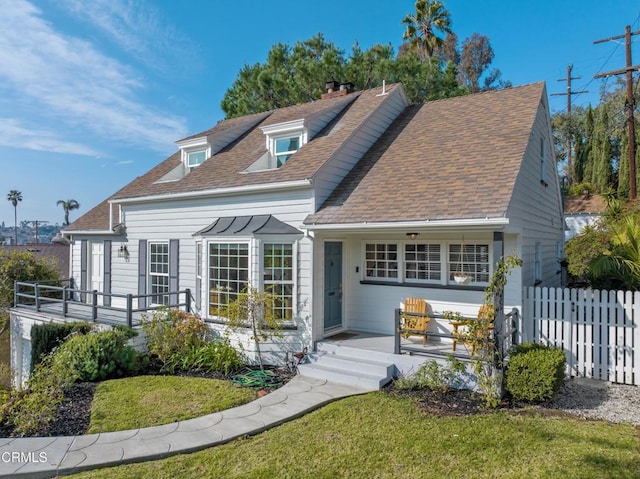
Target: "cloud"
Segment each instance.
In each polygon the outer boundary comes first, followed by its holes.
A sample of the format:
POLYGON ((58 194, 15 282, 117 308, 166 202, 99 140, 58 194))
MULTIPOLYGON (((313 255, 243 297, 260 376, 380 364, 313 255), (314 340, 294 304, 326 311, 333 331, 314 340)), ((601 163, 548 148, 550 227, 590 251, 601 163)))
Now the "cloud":
POLYGON ((186 135, 186 123, 184 119, 145 104, 135 96, 144 91, 144 79, 138 71, 99 51, 95 45, 76 36, 64 35, 43 18, 42 11, 26 0, 11 0, 3 6, 0 25, 0 105, 4 111, 11 111, 14 118, 4 120, 17 135, 14 140, 6 133, 2 140, 5 145, 41 149, 49 141, 50 145, 95 154, 95 150, 90 146, 81 147, 82 143, 90 143, 90 139, 82 138, 88 133, 105 140, 122 142, 126 144, 162 152, 173 150, 173 141, 186 135), (29 136, 34 139, 36 134, 28 135, 29 130, 37 131, 46 141, 23 144, 17 138, 29 136))
POLYGON ((176 71, 173 67, 177 62, 183 65, 188 62, 194 68, 198 62, 196 51, 197 47, 191 40, 183 35, 165 21, 152 4, 137 0, 59 0, 58 5, 83 22, 91 24, 101 31, 122 49, 126 53, 155 68, 167 71, 176 71))
POLYGON ((97 151, 79 143, 68 141, 57 136, 55 132, 44 130, 38 130, 21 126, 18 120, 9 118, 0 118, 0 146, 5 146, 14 147, 18 145, 22 148, 26 148, 32 150, 59 153, 93 156, 98 155, 97 151))

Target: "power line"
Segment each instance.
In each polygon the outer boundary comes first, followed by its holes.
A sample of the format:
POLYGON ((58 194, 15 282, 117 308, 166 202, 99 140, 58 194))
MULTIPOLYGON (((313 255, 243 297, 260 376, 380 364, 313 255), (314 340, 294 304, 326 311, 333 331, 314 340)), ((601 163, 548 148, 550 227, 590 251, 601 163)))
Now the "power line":
POLYGON ((614 76, 622 74, 626 74, 626 88, 627 94, 626 107, 628 111, 629 151, 629 168, 630 190, 630 197, 632 200, 636 198, 636 179, 635 156, 636 152, 635 137, 634 111, 635 107, 634 103, 633 86, 633 72, 640 69, 640 65, 632 66, 631 43, 631 36, 640 34, 640 31, 631 32, 631 28, 629 24, 625 28, 625 34, 594 41, 594 44, 625 38, 626 68, 615 70, 595 75, 594 78, 614 76))

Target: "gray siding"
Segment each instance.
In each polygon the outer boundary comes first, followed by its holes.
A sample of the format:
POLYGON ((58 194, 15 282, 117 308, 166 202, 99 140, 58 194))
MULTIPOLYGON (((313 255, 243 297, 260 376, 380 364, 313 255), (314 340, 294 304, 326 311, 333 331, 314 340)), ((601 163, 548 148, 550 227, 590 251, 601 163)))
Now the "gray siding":
POLYGON ((560 186, 552 146, 553 141, 546 97, 543 97, 539 107, 514 190, 508 213, 510 224, 508 229, 521 232, 520 256, 524 262, 522 273, 523 286, 530 286, 535 284, 535 257, 536 243, 540 244, 542 256, 542 276, 540 286, 560 286, 561 279, 558 252, 558 244, 562 250, 564 236, 560 186), (545 138, 547 150, 546 179, 541 183, 541 165, 540 138, 545 138))
POLYGON ((407 105, 402 88, 398 86, 392 90, 381 104, 367 119, 343 144, 333 157, 322 166, 315 178, 316 209, 320 207, 342 180, 402 111, 407 105))

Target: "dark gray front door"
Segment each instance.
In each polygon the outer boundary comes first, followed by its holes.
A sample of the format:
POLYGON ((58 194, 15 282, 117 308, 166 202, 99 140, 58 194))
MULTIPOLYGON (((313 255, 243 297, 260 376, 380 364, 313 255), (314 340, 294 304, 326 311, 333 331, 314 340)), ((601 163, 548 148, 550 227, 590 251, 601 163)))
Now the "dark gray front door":
POLYGON ((342 242, 325 242, 324 247, 324 327, 325 331, 342 325, 342 242))

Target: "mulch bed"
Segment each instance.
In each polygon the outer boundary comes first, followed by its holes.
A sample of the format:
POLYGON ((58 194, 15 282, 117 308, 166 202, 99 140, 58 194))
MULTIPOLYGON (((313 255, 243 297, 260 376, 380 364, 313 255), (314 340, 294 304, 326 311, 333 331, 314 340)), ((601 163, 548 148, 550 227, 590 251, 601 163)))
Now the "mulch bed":
POLYGON ((505 396, 498 407, 494 409, 488 409, 484 404, 481 395, 468 390, 460 389, 450 389, 445 392, 432 391, 428 389, 404 390, 396 389, 392 383, 384 390, 389 394, 398 396, 411 397, 416 399, 418 407, 422 410, 440 417, 453 416, 461 416, 483 414, 490 411, 501 410, 517 410, 522 409, 526 406, 525 404, 514 400, 510 396, 505 396))
MULTIPOLYGON (((63 401, 57 408, 55 420, 32 436, 40 437, 73 436, 86 434, 90 426, 90 418, 93 396, 98 383, 83 382, 74 384, 65 391, 63 401)), ((215 379, 224 379, 231 380, 231 376, 225 376, 219 373, 210 373, 199 371, 177 373, 177 375, 215 379)), ((15 431, 5 424, 0 423, 0 437, 16 437, 15 431)), ((287 369, 274 369, 286 382, 293 376, 287 369)), ((145 375, 163 375, 159 371, 155 370, 145 371, 145 375)))

